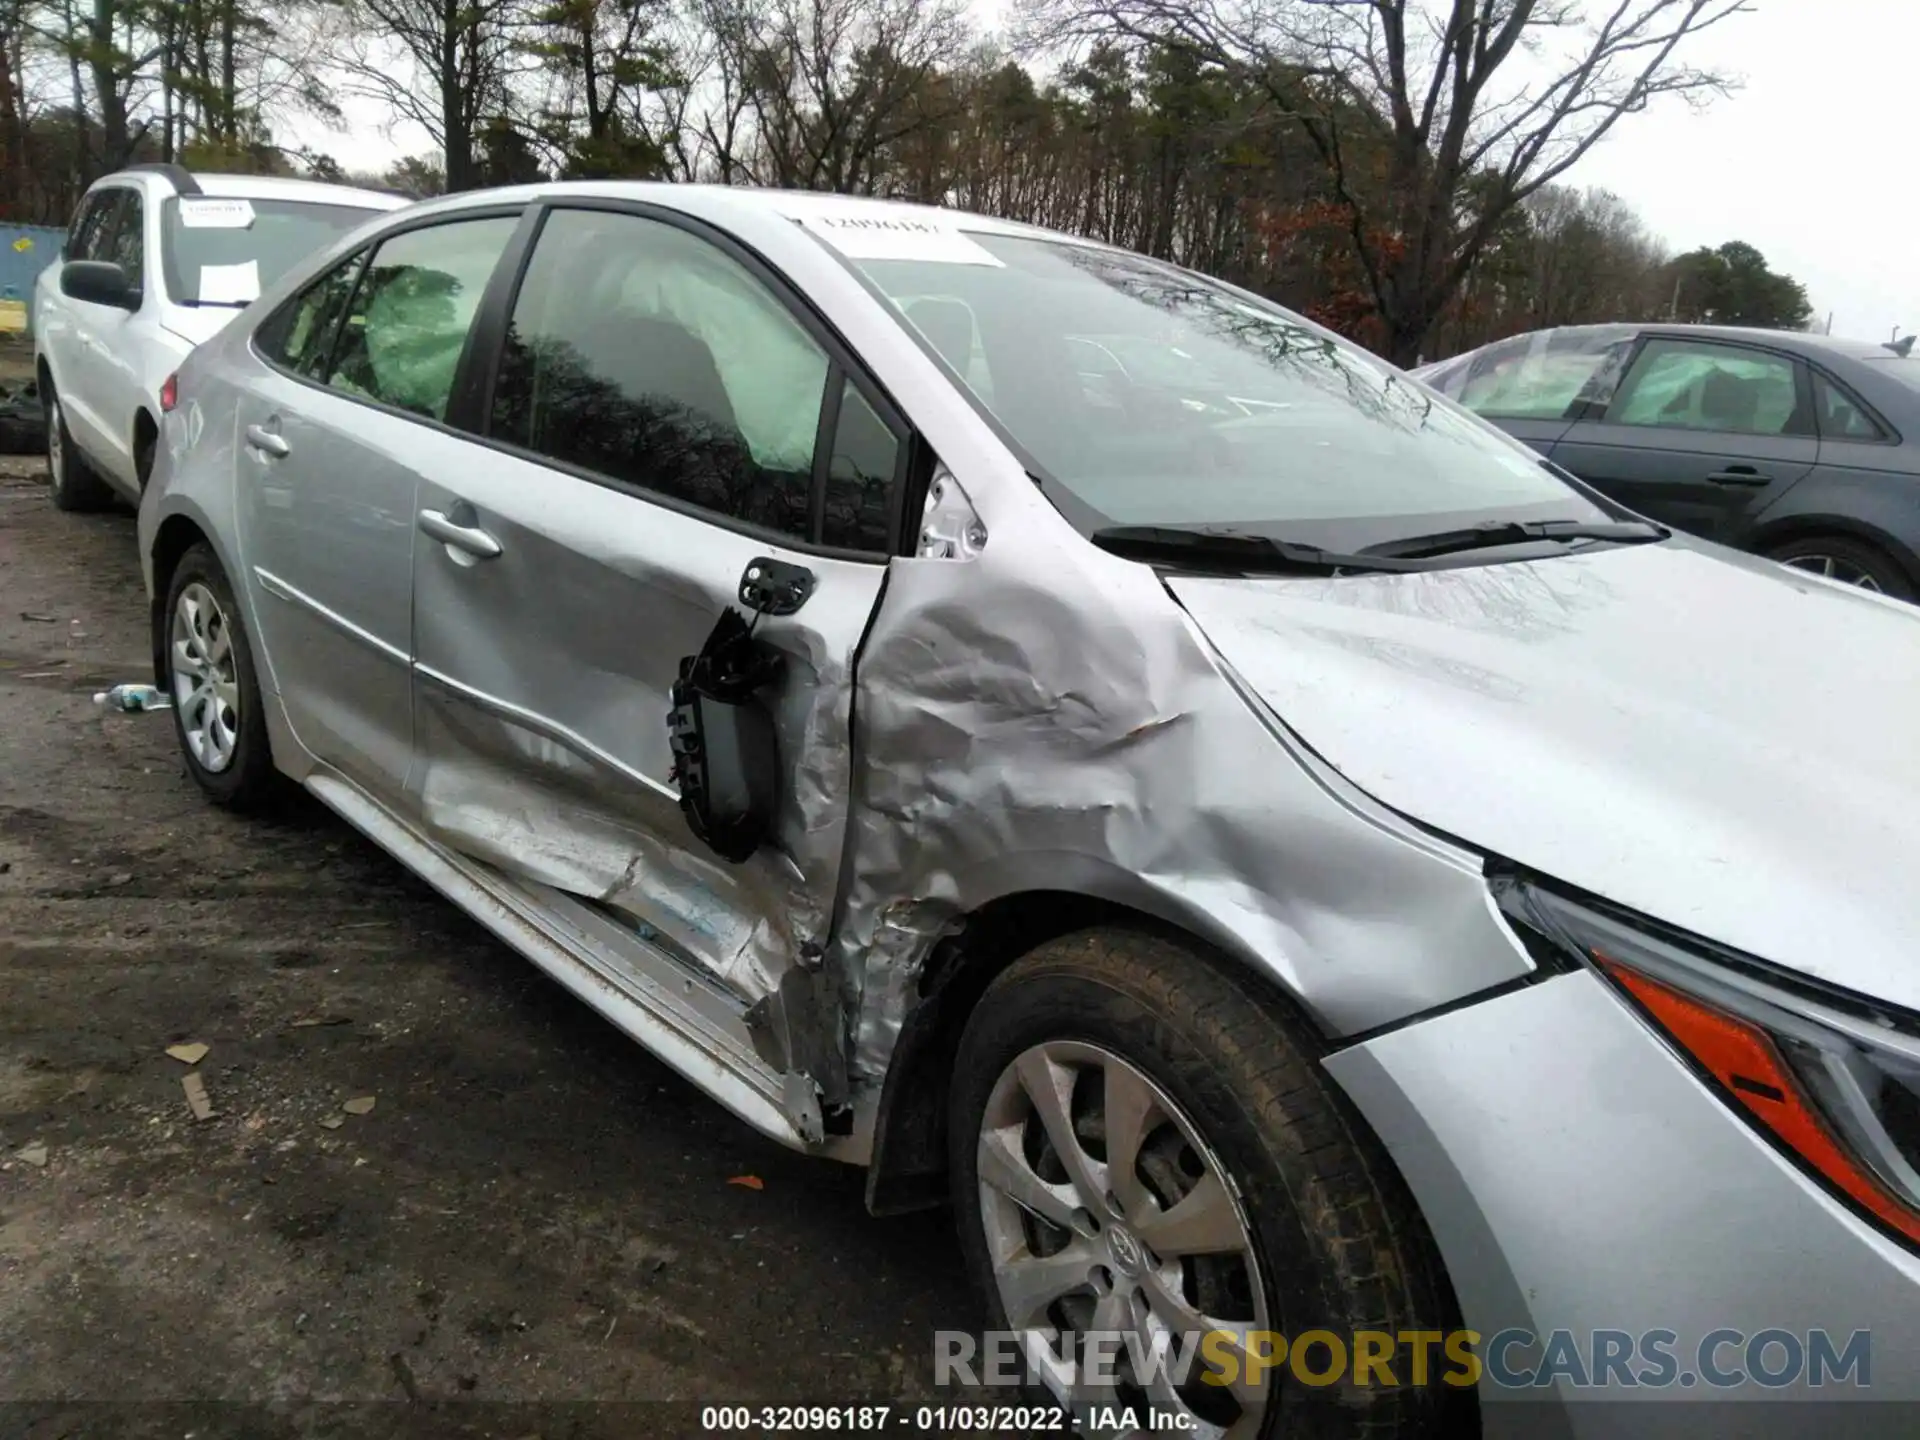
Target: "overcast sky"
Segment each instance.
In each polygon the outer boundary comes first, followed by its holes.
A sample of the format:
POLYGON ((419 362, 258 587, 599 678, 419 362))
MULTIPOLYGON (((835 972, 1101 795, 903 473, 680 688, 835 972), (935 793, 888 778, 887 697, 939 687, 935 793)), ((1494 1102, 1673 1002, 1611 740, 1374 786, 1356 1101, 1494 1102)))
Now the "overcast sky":
MULTIPOLYGON (((1821 320, 1832 311, 1834 333, 1865 339, 1888 339, 1894 326, 1920 330, 1920 266, 1913 257, 1920 196, 1906 171, 1920 98, 1915 65, 1920 13, 1917 0, 1752 0, 1753 13, 1736 17, 1691 43, 1692 63, 1740 75, 1744 87, 1699 114, 1677 101, 1622 120, 1613 135, 1566 177, 1569 183, 1606 187, 1628 200, 1674 252, 1739 238, 1757 246, 1773 266, 1805 283, 1821 320)), ((397 157, 430 149, 424 134, 402 128, 389 139, 378 132, 379 111, 351 104, 354 127, 348 135, 299 126, 291 138, 330 153, 348 168, 382 170, 397 157)), ((989 24, 1001 8, 995 0, 977 0, 975 11, 989 24)))

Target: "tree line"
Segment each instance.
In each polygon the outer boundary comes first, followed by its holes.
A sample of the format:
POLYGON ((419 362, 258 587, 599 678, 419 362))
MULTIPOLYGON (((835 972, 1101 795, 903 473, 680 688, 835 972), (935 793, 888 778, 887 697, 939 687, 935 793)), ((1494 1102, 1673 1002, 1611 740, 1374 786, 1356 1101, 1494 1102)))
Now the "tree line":
POLYGON ((1612 128, 1653 103, 1710 100, 1728 81, 1686 62, 1694 37, 1740 13, 1742 0, 1021 0, 1003 34, 979 32, 961 0, 0 0, 0 218, 64 225, 78 194, 98 175, 140 159, 348 180, 427 194, 544 178, 623 177, 798 187, 950 204, 1100 238, 1185 264, 1273 297, 1407 364, 1541 325, 1668 317, 1800 325, 1806 295, 1744 244, 1673 258, 1618 196, 1573 188, 1565 176, 1612 128), (348 103, 425 133, 432 147, 378 176, 350 174, 325 147, 289 148, 290 120, 340 125, 348 103))

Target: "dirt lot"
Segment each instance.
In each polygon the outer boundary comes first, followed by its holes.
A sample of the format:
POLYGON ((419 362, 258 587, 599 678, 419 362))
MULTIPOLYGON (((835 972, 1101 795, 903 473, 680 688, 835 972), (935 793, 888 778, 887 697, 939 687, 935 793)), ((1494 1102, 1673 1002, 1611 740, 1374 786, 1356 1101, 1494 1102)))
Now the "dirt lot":
POLYGON ((943 1214, 879 1222, 865 1215, 857 1172, 784 1153, 714 1106, 315 804, 267 824, 233 819, 204 805, 180 766, 169 716, 106 714, 89 696, 112 681, 147 679, 133 516, 71 517, 50 508, 37 461, 0 459, 0 1402, 0 1433, 43 1436, 114 1433, 418 1433, 427 1414, 440 1434, 693 1434, 692 1408, 620 1410, 574 1402, 877 1401, 931 1398, 933 1330, 977 1325, 943 1214), (210 1046, 197 1066, 216 1115, 196 1123, 168 1045, 210 1046), (187 1419, 153 1401, 277 1403, 269 1413, 213 1404, 187 1419), (370 1114, 344 1114, 343 1100, 374 1096, 370 1114), (141 1402, 107 1413, 78 1402, 141 1402))

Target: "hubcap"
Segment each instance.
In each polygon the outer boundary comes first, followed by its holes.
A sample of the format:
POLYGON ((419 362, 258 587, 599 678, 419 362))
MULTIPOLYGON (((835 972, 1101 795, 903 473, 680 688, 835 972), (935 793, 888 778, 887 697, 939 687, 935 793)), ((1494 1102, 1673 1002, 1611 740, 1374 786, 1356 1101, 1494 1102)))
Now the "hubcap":
POLYGON ((1861 566, 1830 555, 1809 554, 1792 557, 1783 562, 1789 567, 1815 574, 1874 593, 1882 593, 1882 587, 1874 577, 1861 566))
MULTIPOLYGON (((1265 1379, 1247 1383, 1248 1337, 1271 1328, 1250 1228, 1221 1161, 1167 1093, 1130 1062, 1096 1045, 1052 1041, 1023 1052, 999 1077, 987 1104, 977 1148, 982 1223, 1002 1307, 1041 1379, 1060 1402, 1083 1412, 1132 1407, 1144 1426, 1148 1408, 1170 1418, 1158 1427, 1211 1438, 1256 1435, 1268 1400, 1265 1379), (1202 1356, 1198 1345, 1211 1332, 1221 1332, 1237 1363, 1234 1385, 1203 1384, 1220 1339, 1202 1356), (1120 1357, 1113 1378, 1089 1369, 1084 1338, 1092 1333, 1120 1357), (1177 1361, 1191 1349, 1194 1360, 1183 1377, 1177 1361)), ((1094 1425, 1087 1433, 1107 1437, 1135 1434, 1094 1425)))
POLYGON ((188 749, 201 768, 217 774, 231 764, 241 725, 240 700, 228 619, 210 590, 198 582, 188 585, 178 598, 171 624, 170 654, 173 700, 188 749))

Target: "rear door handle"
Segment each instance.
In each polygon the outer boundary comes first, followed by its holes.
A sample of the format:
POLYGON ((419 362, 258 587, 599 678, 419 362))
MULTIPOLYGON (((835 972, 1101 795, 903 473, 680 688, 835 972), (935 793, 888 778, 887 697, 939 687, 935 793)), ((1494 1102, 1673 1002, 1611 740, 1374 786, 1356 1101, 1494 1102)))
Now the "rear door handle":
POLYGON ((418 527, 424 533, 452 547, 478 559, 497 558, 502 552, 502 547, 492 535, 478 526, 461 525, 442 512, 430 509, 419 511, 417 518, 418 527))
POLYGON ((275 457, 286 457, 290 452, 290 446, 283 437, 257 424, 248 426, 245 432, 245 438, 248 446, 268 456, 275 457))
POLYGON ((1734 465, 1710 474, 1706 477, 1710 483, 1732 486, 1763 486, 1771 483, 1773 477, 1759 471, 1752 466, 1734 465))

